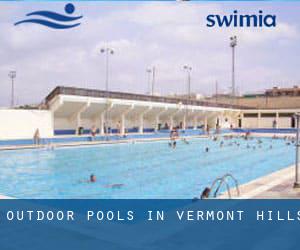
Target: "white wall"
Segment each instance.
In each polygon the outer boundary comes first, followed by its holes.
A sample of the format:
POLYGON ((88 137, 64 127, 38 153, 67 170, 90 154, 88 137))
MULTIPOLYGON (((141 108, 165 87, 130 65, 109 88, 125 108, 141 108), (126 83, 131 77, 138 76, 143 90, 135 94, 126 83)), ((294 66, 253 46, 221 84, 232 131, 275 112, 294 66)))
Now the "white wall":
POLYGON ((75 119, 71 120, 67 118, 61 118, 55 117, 54 122, 54 128, 55 130, 64 129, 77 129, 76 126, 76 121, 75 119))
MULTIPOLYGON (((242 123, 242 127, 245 128, 258 128, 258 119, 253 117, 249 117, 247 118, 243 118, 242 123)), ((272 117, 261 117, 260 122, 260 128, 273 128, 273 121, 276 119, 272 117)), ((278 120, 278 128, 291 128, 291 118, 289 117, 279 117, 278 120)))
POLYGON ((50 111, 42 110, 20 110, 4 109, 0 109, 0 140, 9 139, 25 139, 29 138, 32 139, 37 128, 39 129, 41 137, 46 138, 53 136, 53 122, 52 115, 50 111))
POLYGON ((291 117, 279 117, 278 124, 278 128, 291 128, 291 117))
POLYGON ((248 118, 243 118, 242 121, 242 127, 245 128, 258 128, 258 118, 252 117, 246 117, 248 118))
POLYGON ((275 119, 275 117, 261 117, 260 122, 260 128, 273 128, 273 123, 275 119))

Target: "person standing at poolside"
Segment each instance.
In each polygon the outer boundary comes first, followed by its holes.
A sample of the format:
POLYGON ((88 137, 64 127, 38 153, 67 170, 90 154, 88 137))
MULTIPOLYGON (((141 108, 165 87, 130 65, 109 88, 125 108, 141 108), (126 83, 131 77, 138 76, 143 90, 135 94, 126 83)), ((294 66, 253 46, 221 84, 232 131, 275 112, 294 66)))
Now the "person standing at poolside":
POLYGON ((211 191, 212 190, 208 187, 206 187, 201 194, 200 199, 208 199, 211 191))
POLYGON ((117 132, 120 136, 121 134, 121 123, 122 122, 118 121, 117 126, 117 132))
POLYGON ((277 121, 275 120, 274 119, 272 125, 273 129, 276 129, 277 127, 277 121))
POLYGON ((92 138, 91 136, 92 140, 95 138, 97 130, 94 124, 91 129, 91 134, 92 138))
POLYGON ((35 132, 33 137, 34 143, 35 145, 39 145, 40 143, 40 133, 38 127, 35 132))
POLYGON ((105 121, 103 124, 103 130, 104 134, 107 134, 107 127, 105 121))

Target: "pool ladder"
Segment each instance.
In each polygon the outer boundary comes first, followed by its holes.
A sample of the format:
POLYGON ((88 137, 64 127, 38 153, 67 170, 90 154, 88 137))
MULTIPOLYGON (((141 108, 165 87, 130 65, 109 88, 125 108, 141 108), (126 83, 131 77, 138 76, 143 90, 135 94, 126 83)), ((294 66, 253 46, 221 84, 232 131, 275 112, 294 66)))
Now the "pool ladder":
POLYGON ((236 193, 237 191, 237 196, 241 196, 240 195, 239 185, 237 179, 233 177, 233 175, 229 173, 228 173, 220 177, 216 178, 212 184, 210 190, 213 191, 215 187, 217 187, 214 192, 213 195, 214 198, 216 198, 223 184, 227 185, 226 186, 227 191, 229 199, 233 198, 232 197, 230 187, 227 180, 229 178, 233 180, 235 185, 236 193))

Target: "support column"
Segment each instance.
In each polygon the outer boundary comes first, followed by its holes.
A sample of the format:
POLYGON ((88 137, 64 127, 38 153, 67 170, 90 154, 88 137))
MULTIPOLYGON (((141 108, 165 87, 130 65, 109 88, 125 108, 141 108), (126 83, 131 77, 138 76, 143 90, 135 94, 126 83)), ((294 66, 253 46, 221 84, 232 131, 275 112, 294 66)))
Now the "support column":
POLYGON ((207 131, 208 121, 207 116, 205 116, 204 119, 204 130, 207 131))
POLYGON ((121 117, 121 123, 120 134, 124 135, 125 133, 125 120, 126 122, 125 114, 122 114, 121 117))
POLYGON ((159 115, 156 115, 155 120, 155 130, 157 133, 158 129, 159 119, 159 115))
POLYGON ((78 112, 76 116, 76 133, 78 136, 79 132, 79 127, 81 127, 81 112, 78 112))
POLYGON ((261 114, 262 113, 258 112, 257 126, 259 128, 260 128, 261 120, 261 114))
POLYGON ((196 130, 197 128, 197 122, 198 120, 196 116, 195 116, 193 120, 193 129, 196 130))
POLYGON ((162 114, 168 110, 168 108, 165 108, 165 109, 159 112, 155 117, 155 124, 156 122, 155 127, 155 132, 159 131, 158 130, 158 125, 160 121, 159 119, 162 114))
POLYGON ((131 105, 128 109, 121 114, 121 123, 120 134, 123 135, 125 134, 126 124, 126 115, 131 111, 134 109, 134 105, 131 105))
POLYGON ((172 115, 170 118, 170 130, 172 130, 174 126, 174 120, 172 115))
POLYGON ((144 116, 142 113, 139 117, 139 133, 143 134, 144 126, 144 116))
POLYGON ((276 112, 276 119, 275 117, 276 124, 275 128, 278 129, 279 127, 279 114, 280 113, 276 112))
POLYGON ((101 131, 99 131, 101 135, 104 135, 104 116, 105 112, 102 112, 100 116, 100 123, 99 130, 101 131))
POLYGON ((75 127, 76 133, 77 134, 79 134, 79 130, 78 129, 81 125, 81 114, 90 106, 90 102, 88 102, 82 106, 79 110, 79 111, 74 113, 71 117, 70 119, 72 122, 75 118, 76 124, 76 129, 75 127))
POLYGON ((146 109, 140 114, 139 119, 139 133, 143 134, 144 132, 144 119, 146 114, 152 110, 152 107, 149 107, 146 109))
POLYGON ((184 115, 183 120, 183 128, 181 128, 185 130, 186 128, 186 115, 184 115))

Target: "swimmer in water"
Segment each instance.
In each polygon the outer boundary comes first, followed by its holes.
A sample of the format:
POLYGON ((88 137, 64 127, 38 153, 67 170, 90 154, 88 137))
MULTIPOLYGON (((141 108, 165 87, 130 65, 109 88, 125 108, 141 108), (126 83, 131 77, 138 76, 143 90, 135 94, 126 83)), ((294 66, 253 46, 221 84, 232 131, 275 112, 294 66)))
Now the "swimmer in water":
POLYGON ((177 144, 175 140, 173 143, 173 148, 177 148, 176 147, 177 144))
POLYGON ((94 183, 96 182, 96 177, 93 173, 92 175, 91 173, 89 182, 94 183))
POLYGON ((191 144, 185 139, 187 138, 183 138, 182 140, 185 144, 189 145, 187 144, 191 144))
POLYGON ((250 147, 250 145, 248 143, 246 147, 248 150, 250 147))
POLYGON ((207 152, 209 152, 209 148, 207 146, 205 149, 205 152, 209 153, 207 152))
POLYGON ((123 187, 125 185, 123 184, 111 184, 106 186, 107 188, 111 188, 118 189, 123 187))
POLYGON ((200 199, 208 199, 211 191, 212 190, 208 187, 206 187, 203 191, 200 196, 200 199))

